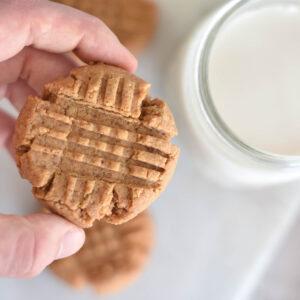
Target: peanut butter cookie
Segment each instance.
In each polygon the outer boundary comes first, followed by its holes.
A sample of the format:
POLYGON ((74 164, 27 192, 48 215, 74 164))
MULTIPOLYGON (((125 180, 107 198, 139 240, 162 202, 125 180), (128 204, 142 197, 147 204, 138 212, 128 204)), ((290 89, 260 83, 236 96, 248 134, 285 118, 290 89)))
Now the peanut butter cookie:
POLYGON ((86 241, 83 247, 75 254, 70 257, 56 261, 50 265, 50 269, 60 278, 76 289, 81 289, 87 285, 92 285, 96 292, 100 294, 104 294, 116 292, 128 285, 139 276, 148 260, 151 251, 153 247, 153 227, 152 222, 148 214, 144 212, 129 222, 119 226, 115 226, 101 221, 95 223, 95 226, 86 230, 86 241))
POLYGON ((149 94, 150 84, 137 77, 119 68, 99 63, 74 69, 68 77, 58 79, 46 85, 42 98, 30 97, 21 112, 16 124, 15 139, 16 162, 22 177, 28 179, 33 186, 33 195, 50 209, 83 228, 90 227, 95 220, 103 219, 114 224, 121 224, 133 218, 148 207, 164 190, 174 171, 179 153, 179 149, 168 141, 177 133, 173 117, 166 103, 159 99, 151 100, 149 94))
POLYGON ((74 0, 53 0, 56 2, 71 6, 95 16, 99 18, 114 32, 121 42, 123 44, 131 51, 136 54, 140 53, 147 45, 151 39, 155 30, 157 19, 158 10, 156 5, 152 2, 147 0, 74 0))

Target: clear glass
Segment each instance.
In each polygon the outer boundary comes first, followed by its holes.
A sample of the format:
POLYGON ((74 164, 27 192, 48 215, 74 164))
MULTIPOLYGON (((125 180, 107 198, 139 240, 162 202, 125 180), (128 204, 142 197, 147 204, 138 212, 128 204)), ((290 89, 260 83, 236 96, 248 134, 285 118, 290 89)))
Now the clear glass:
POLYGON ((240 180, 247 185, 267 185, 287 182, 300 178, 300 155, 283 155, 265 152, 254 148, 245 143, 234 134, 223 121, 216 109, 210 92, 208 80, 209 64, 209 59, 212 47, 222 27, 240 14, 262 6, 280 4, 280 5, 291 4, 300 6, 300 0, 232 0, 201 22, 183 46, 175 62, 177 68, 171 68, 173 86, 177 91, 178 100, 174 106, 176 120, 179 125, 179 132, 189 143, 186 147, 194 152, 195 159, 199 162, 202 169, 208 171, 210 177, 215 177, 215 173, 219 174, 218 182, 227 181, 234 187, 240 180), (174 81, 174 74, 177 74, 177 80, 174 81))

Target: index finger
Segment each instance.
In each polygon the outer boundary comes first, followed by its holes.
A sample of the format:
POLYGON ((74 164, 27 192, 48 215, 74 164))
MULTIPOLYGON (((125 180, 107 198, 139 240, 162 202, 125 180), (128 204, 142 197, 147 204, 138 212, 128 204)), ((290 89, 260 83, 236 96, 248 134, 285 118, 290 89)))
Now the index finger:
POLYGON ((2 45, 0 55, 0 61, 3 61, 14 56, 18 53, 26 46, 32 46, 39 49, 55 53, 63 53, 75 50, 76 54, 85 62, 92 61, 100 61, 119 66, 131 72, 135 71, 137 66, 137 62, 133 55, 121 44, 117 38, 103 22, 97 18, 67 6, 48 1, 38 0, 2 0, 0 6, 0 44, 2 45))

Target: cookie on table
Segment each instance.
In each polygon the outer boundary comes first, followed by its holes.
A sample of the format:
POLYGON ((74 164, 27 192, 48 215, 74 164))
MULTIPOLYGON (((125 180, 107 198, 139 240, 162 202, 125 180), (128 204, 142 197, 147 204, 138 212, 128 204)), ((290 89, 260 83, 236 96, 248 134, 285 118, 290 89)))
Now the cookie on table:
POLYGON ((146 0, 70 0, 54 0, 52 1, 71 6, 78 9, 95 16, 99 18, 114 32, 121 42, 124 45, 135 54, 139 54, 149 43, 154 33, 156 27, 158 11, 157 6, 152 1, 146 0))
POLYGON ((76 289, 81 289, 90 284, 98 294, 104 294, 116 292, 128 285, 140 275, 148 260, 153 246, 154 235, 152 222, 148 214, 144 212, 131 221, 121 225, 117 226, 100 221, 96 222, 92 228, 86 229, 86 240, 84 246, 75 254, 70 257, 58 260, 51 264, 50 268, 57 276, 76 289))
POLYGON ((45 85, 43 97, 29 97, 17 120, 14 139, 16 162, 22 177, 28 179, 33 186, 33 195, 51 210, 83 228, 91 227, 95 220, 103 219, 114 224, 121 224, 133 218, 148 207, 163 191, 171 178, 178 159, 179 149, 168 141, 176 135, 177 131, 172 114, 164 101, 160 99, 151 100, 149 93, 150 84, 137 77, 119 68, 101 63, 75 68, 68 77, 59 79, 45 85))

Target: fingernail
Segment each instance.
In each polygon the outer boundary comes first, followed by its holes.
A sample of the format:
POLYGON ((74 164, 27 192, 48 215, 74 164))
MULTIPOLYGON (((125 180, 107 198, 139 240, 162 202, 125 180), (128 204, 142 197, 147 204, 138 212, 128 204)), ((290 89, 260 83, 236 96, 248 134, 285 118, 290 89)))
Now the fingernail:
POLYGON ((85 238, 85 235, 83 230, 79 228, 73 227, 75 228, 66 232, 62 239, 59 251, 58 252, 56 259, 59 259, 64 258, 73 254, 79 250, 82 246, 84 242, 85 238))

